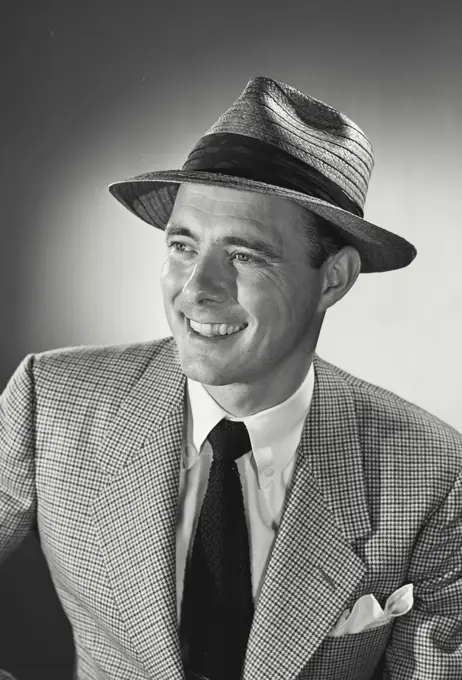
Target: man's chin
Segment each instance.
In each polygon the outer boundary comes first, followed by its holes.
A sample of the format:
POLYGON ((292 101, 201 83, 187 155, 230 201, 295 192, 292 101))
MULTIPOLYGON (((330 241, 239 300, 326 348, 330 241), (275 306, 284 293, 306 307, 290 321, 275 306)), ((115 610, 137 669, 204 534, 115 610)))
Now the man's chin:
POLYGON ((184 374, 190 379, 207 385, 218 386, 226 385, 235 382, 232 377, 232 370, 229 363, 221 363, 212 361, 210 357, 201 357, 200 359, 192 356, 190 352, 184 353, 180 352, 180 363, 184 374))

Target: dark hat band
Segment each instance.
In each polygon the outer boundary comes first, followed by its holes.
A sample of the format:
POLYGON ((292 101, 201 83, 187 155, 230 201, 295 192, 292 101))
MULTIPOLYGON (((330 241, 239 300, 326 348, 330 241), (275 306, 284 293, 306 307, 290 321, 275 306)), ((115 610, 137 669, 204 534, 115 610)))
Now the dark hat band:
POLYGON ((341 188, 314 168, 281 149, 260 140, 248 136, 231 133, 209 134, 201 138, 189 155, 182 169, 190 171, 206 171, 245 178, 270 184, 297 191, 322 200, 363 218, 362 208, 349 198, 341 188))

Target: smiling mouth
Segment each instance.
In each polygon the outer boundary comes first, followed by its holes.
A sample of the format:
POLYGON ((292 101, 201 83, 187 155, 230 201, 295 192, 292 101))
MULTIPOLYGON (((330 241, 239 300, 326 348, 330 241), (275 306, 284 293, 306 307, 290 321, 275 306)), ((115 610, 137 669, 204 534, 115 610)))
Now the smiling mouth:
POLYGON ((237 334, 246 328, 248 324, 247 323, 241 324, 228 324, 224 323, 218 324, 200 324, 186 317, 185 317, 189 335, 210 339, 224 339, 237 334))

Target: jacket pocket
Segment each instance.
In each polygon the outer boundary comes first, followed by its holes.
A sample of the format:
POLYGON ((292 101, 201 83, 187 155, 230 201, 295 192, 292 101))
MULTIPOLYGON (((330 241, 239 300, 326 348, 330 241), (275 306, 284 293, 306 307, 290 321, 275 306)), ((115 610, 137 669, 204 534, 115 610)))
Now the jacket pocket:
POLYGON ((308 662, 299 675, 297 680, 343 680, 370 680, 385 651, 393 626, 393 620, 383 625, 358 633, 326 638, 308 662))

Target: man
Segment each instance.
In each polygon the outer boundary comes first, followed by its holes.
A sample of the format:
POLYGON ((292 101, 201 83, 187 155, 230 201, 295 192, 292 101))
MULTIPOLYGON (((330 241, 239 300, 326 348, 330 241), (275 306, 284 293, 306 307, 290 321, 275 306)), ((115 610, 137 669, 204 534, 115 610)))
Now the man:
POLYGON ((462 679, 462 444, 460 435, 435 417, 387 391, 356 378, 318 358, 315 351, 325 312, 350 291, 360 272, 384 272, 409 265, 417 253, 408 241, 363 220, 363 207, 373 161, 371 145, 358 126, 341 113, 284 84, 260 77, 251 80, 240 97, 196 145, 182 170, 149 173, 111 186, 111 192, 136 215, 165 232, 166 257, 161 280, 166 315, 174 337, 132 345, 55 351, 25 358, 2 395, 0 418, 0 554, 5 558, 36 523, 55 587, 74 630, 78 680, 178 680, 185 678, 264 680, 462 679))

